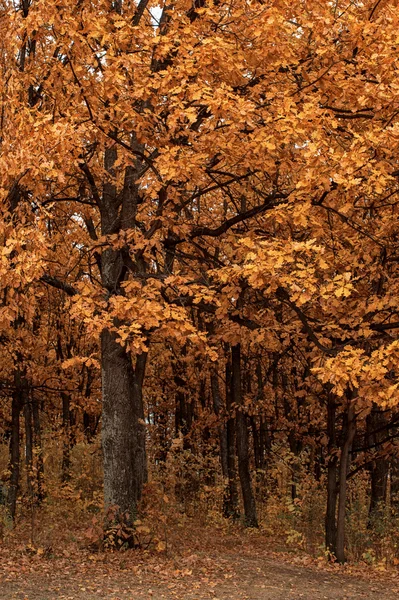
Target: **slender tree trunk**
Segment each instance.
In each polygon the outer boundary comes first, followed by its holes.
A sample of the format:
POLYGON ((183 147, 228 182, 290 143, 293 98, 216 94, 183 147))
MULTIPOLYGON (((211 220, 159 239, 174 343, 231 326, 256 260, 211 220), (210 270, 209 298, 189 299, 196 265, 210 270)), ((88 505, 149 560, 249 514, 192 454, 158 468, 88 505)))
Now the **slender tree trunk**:
MULTIPOLYGON (((86 439, 87 443, 91 443, 96 433, 99 419, 96 415, 83 411, 83 424, 84 432, 86 439)), ((91 393, 94 374, 92 368, 88 367, 87 370, 87 376, 85 388, 84 393, 84 398, 90 398, 91 393)))
POLYGON ((249 420, 252 432, 253 447, 254 453, 254 457, 255 469, 258 471, 261 467, 261 448, 260 433, 257 426, 256 418, 252 415, 249 420))
POLYGON ((345 546, 345 521, 346 503, 347 481, 347 473, 349 465, 349 455, 350 451, 356 431, 356 424, 353 406, 349 404, 346 417, 346 430, 344 438, 344 442, 341 451, 339 477, 339 497, 338 506, 337 529, 336 552, 336 557, 338 562, 343 563, 345 559, 344 544, 345 546))
POLYGON ((168 418, 167 409, 163 406, 156 407, 156 412, 155 416, 158 435, 156 461, 158 463, 161 470, 163 473, 165 470, 169 446, 168 439, 168 418))
POLYGON ((336 543, 337 533, 336 518, 337 496, 337 461, 335 457, 329 459, 327 470, 327 502, 325 522, 325 532, 326 548, 332 555, 336 556, 336 543))
POLYGON ((19 375, 16 375, 16 386, 12 398, 11 436, 10 441, 10 472, 11 470, 9 490, 7 497, 7 503, 9 512, 13 520, 15 519, 16 511, 16 505, 19 487, 20 465, 20 414, 22 406, 20 386, 18 384, 19 375))
POLYGON ((38 503, 42 502, 45 496, 44 491, 44 465, 42 447, 41 427, 39 405, 38 401, 34 394, 32 394, 32 410, 34 433, 34 445, 37 464, 37 501, 38 503))
POLYGON ((384 413, 377 405, 373 405, 372 409, 367 418, 367 424, 366 445, 374 446, 374 451, 377 456, 375 461, 371 464, 370 468, 371 490, 369 515, 370 519, 370 526, 374 521, 382 516, 386 498, 389 467, 389 462, 385 456, 378 456, 383 441, 386 434, 384 430, 386 423, 386 418, 384 413))
POLYGON ((223 515, 227 518, 238 519, 240 515, 239 508, 239 501, 237 485, 236 460, 235 443, 235 421, 232 415, 232 373, 230 355, 229 357, 230 349, 227 350, 226 375, 226 384, 225 388, 226 398, 226 411, 227 415, 226 428, 227 460, 227 475, 228 479, 224 494, 223 509, 223 515))
POLYGON ((391 506, 395 515, 399 514, 399 457, 393 456, 391 460, 390 471, 390 477, 391 481, 390 490, 390 498, 391 506))
POLYGON ((71 464, 70 455, 72 443, 71 436, 70 413, 70 397, 68 392, 61 392, 62 406, 62 419, 63 441, 63 450, 62 461, 61 478, 63 483, 69 482, 70 477, 70 468, 71 464))
POLYGON ((328 442, 327 477, 327 502, 325 520, 325 540, 326 548, 332 555, 336 556, 336 547, 337 529, 336 518, 337 496, 337 475, 338 471, 337 467, 336 444, 336 406, 335 399, 332 393, 328 391, 327 400, 327 430, 328 442))
POLYGON ((135 453, 135 469, 137 474, 138 484, 138 499, 140 499, 143 485, 148 482, 148 471, 146 447, 146 429, 144 409, 143 398, 143 386, 147 362, 148 354, 143 352, 136 357, 136 361, 134 375, 134 390, 135 414, 137 414, 137 434, 136 439, 137 441, 135 453))
MULTIPOLYGON (((220 458, 221 461, 222 473, 224 480, 228 480, 228 459, 227 436, 226 425, 225 427, 224 421, 219 421, 218 429, 220 458)), ((220 393, 217 370, 213 370, 210 376, 214 411, 219 420, 221 419, 222 407, 222 401, 220 393)))
POLYGON ((243 498, 245 517, 245 524, 249 527, 258 527, 255 499, 252 488, 249 460, 249 442, 247 418, 243 404, 242 397, 241 368, 241 351, 240 344, 232 345, 232 398, 233 402, 236 407, 236 437, 238 464, 238 468, 243 498))
POLYGON ((371 472, 371 487, 370 510, 370 519, 381 518, 384 513, 384 508, 386 499, 389 468, 389 463, 386 458, 381 458, 372 465, 371 472))
POLYGON ((187 399, 187 382, 179 375, 175 373, 174 380, 177 387, 176 396, 175 423, 176 435, 177 438, 181 433, 184 437, 184 448, 189 450, 190 444, 187 437, 191 430, 193 422, 194 414, 193 406, 192 402, 187 399))
MULTIPOLYGON (((271 449, 272 444, 267 425, 266 419, 264 415, 262 415, 263 407, 261 407, 260 410, 258 437, 259 437, 259 469, 263 471, 266 467, 266 458, 268 453, 271 449)), ((264 399, 264 392, 262 370, 261 363, 259 359, 256 366, 257 386, 257 402, 261 403, 264 399)))
POLYGON ((26 395, 23 400, 24 404, 25 439, 25 461, 26 467, 27 489, 29 498, 32 503, 34 495, 33 472, 33 434, 32 409, 29 397, 26 395))

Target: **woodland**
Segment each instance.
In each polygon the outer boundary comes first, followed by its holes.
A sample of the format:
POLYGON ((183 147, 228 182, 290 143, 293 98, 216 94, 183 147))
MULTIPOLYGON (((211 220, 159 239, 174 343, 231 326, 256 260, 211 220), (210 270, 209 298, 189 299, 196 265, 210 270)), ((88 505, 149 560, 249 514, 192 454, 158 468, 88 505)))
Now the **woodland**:
POLYGON ((78 542, 94 552, 130 549, 167 554, 175 531, 216 530, 251 540, 264 535, 265 544, 294 549, 336 563, 349 562, 394 569, 399 563, 399 10, 397 0, 93 0, 0 0, 0 538, 6 546, 26 537, 28 553, 45 556, 53 551, 35 542, 57 523, 59 532, 79 527, 78 542))

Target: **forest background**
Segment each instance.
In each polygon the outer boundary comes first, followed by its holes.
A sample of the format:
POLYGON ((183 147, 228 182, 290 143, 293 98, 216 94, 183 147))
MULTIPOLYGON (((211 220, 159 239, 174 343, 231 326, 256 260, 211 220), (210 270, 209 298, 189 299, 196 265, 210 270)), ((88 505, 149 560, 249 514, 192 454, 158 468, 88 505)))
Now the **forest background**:
POLYGON ((0 295, 0 409, 1 533, 7 542, 14 521, 29 522, 30 543, 53 520, 69 517, 85 526, 86 542, 96 549, 146 546, 167 552, 168 528, 194 517, 213 527, 260 527, 269 535, 317 556, 399 564, 398 337, 399 52, 399 17, 397 1, 197 1, 174 0, 170 2, 83 0, 50 4, 42 0, 0 1, 0 295))

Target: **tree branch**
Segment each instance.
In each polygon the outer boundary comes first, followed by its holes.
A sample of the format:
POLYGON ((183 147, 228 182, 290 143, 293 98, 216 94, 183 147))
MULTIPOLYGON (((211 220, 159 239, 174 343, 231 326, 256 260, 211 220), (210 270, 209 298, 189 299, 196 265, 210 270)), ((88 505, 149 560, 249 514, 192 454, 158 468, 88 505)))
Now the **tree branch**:
POLYGON ((40 279, 40 281, 50 286, 63 291, 68 295, 71 296, 78 294, 78 291, 71 285, 58 279, 58 278, 45 274, 40 279))

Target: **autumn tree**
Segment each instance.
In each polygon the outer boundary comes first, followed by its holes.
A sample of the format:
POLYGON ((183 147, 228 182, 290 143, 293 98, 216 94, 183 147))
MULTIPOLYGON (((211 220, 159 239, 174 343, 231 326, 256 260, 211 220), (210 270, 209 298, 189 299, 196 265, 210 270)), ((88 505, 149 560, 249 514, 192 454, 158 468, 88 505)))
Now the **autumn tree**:
MULTIPOLYGON (((265 406, 254 418, 256 397, 266 403, 270 387, 281 400, 285 423, 298 420, 300 399, 310 386, 298 384, 298 372, 306 383, 312 376, 324 409, 328 456, 327 546, 343 561, 346 488, 356 431, 368 413, 396 405, 397 254, 396 195, 398 190, 397 115, 396 2, 316 3, 312 0, 260 2, 173 2, 160 8, 149 1, 86 1, 50 6, 41 0, 1 5, 1 133, 3 265, 7 329, 33 328, 33 300, 21 298, 20 289, 51 290, 64 297, 65 309, 99 348, 84 359, 99 359, 102 371, 102 426, 105 504, 133 517, 147 477, 145 379, 152 343, 179 350, 181 357, 170 358, 176 430, 186 437, 196 416, 195 403, 185 392, 187 369, 185 353, 207 369, 198 382, 200 398, 211 392, 219 426, 219 442, 226 481, 226 514, 237 513, 236 473, 238 469, 247 524, 258 524, 250 468, 266 460, 265 406), (256 396, 248 383, 254 372, 259 383, 256 396), (215 375, 225 372, 223 393, 215 375), (294 351, 304 356, 295 363, 294 351)), ((153 408, 164 437, 169 435, 169 403, 158 402, 153 408)), ((27 356, 15 349, 15 391, 25 377, 27 356)), ((300 426, 289 426, 287 441, 293 453, 300 453, 300 426)), ((21 402, 16 391, 13 405, 16 440, 21 402)), ((62 339, 56 360, 71 359, 62 339)), ((82 359, 77 348, 73 367, 82 359)), ((161 457, 169 443, 163 438, 161 457)), ((66 397, 64 429, 68 422, 66 397)))

